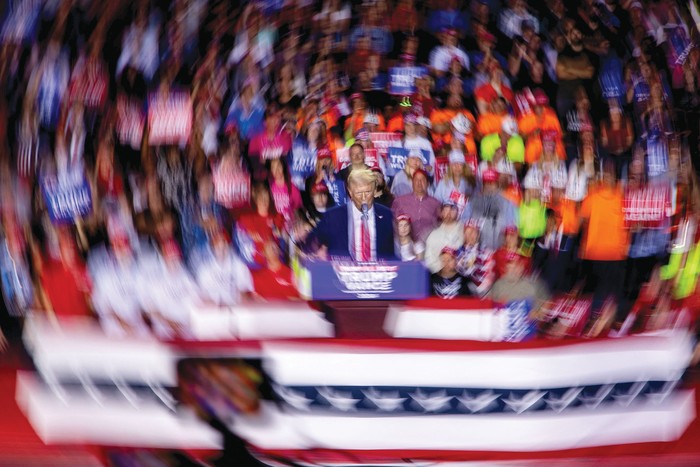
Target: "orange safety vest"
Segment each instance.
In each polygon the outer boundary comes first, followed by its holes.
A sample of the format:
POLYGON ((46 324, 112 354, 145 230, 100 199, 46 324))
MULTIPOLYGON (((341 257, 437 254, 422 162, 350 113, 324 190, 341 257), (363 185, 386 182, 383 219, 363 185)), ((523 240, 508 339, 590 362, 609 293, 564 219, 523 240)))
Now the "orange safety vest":
POLYGON ((388 122, 386 127, 386 131, 394 133, 399 132, 404 133, 404 125, 403 114, 398 114, 400 115, 395 115, 390 118, 388 122))
POLYGON ((529 112, 521 117, 518 122, 519 129, 521 134, 526 137, 525 160, 528 164, 532 164, 536 162, 541 158, 543 150, 540 134, 535 133, 536 130, 545 131, 556 131, 558 135, 558 139, 556 145, 556 152, 559 159, 566 160, 566 155, 564 146, 561 140, 562 132, 559 120, 554 111, 550 108, 546 107, 542 115, 539 117, 533 112, 529 112))
POLYGON ((522 194, 518 187, 514 185, 509 186, 509 187, 502 191, 502 196, 507 200, 511 202, 515 207, 519 207, 522 201, 522 194))
MULTIPOLYGON (((438 125, 445 124, 449 124, 453 117, 459 112, 453 109, 437 109, 432 112, 430 119, 432 127, 434 128, 438 125)), ((449 147, 452 141, 452 130, 441 134, 431 130, 431 135, 433 139, 433 145, 438 144, 440 141, 444 146, 449 147)), ((473 130, 466 135, 465 141, 466 153, 477 155, 477 147, 474 138, 474 132, 473 130)), ((474 116, 468 110, 460 110, 472 123, 472 128, 476 128, 476 122, 474 116)))
POLYGON ((479 117, 477 125, 477 130, 481 137, 494 133, 499 133, 502 128, 502 124, 504 119, 508 114, 499 115, 489 112, 482 114, 479 117))
POLYGON ((577 234, 579 230, 580 223, 579 223, 577 202, 564 198, 555 206, 550 207, 555 211, 558 222, 557 223, 562 226, 563 234, 571 236, 577 234))

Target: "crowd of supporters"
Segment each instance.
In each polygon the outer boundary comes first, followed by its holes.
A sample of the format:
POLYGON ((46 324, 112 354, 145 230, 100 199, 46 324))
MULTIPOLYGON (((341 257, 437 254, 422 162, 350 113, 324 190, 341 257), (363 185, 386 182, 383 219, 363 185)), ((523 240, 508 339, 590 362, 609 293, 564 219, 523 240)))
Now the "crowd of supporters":
POLYGON ((665 328, 683 319, 676 311, 697 309, 697 279, 700 272, 699 189, 696 170, 700 161, 699 12, 697 1, 563 0, 425 0, 291 0, 235 2, 211 0, 9 1, 2 4, 0 79, 0 186, 2 198, 2 290, 10 316, 20 317, 28 309, 45 310, 55 317, 96 316, 110 334, 154 333, 164 338, 189 335, 188 315, 201 304, 234 305, 242 300, 299 299, 289 261, 295 257, 328 259, 323 250, 305 240, 330 207, 347 203, 346 180, 352 170, 371 167, 376 177, 375 201, 393 210, 396 259, 423 262, 430 272, 431 292, 441 297, 474 296, 503 301, 534 298, 537 312, 553 335, 582 332, 562 327, 555 315, 583 300, 594 333, 665 328))

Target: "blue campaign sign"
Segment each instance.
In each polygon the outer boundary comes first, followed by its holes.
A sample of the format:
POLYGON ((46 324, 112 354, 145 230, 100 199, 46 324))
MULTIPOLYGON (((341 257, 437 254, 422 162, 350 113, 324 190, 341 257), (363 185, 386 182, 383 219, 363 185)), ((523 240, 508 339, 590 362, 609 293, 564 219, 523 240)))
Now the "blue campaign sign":
POLYGON ((402 170, 405 169, 404 168, 408 153, 408 150, 402 147, 389 147, 388 150, 387 162, 386 166, 387 172, 385 175, 389 177, 393 177, 402 170))
POLYGON ((341 180, 337 178, 333 180, 326 179, 326 186, 328 187, 330 196, 332 197, 336 205, 345 205, 347 201, 347 193, 345 183, 341 180))
POLYGON ((92 212, 92 195, 89 183, 83 174, 76 174, 60 181, 53 177, 47 177, 42 180, 41 185, 42 191, 51 221, 57 223, 73 223, 75 219, 84 217, 92 212))
POLYGON ((307 283, 305 289, 310 291, 308 299, 315 300, 349 300, 364 299, 397 300, 418 299, 428 297, 428 271, 420 262, 405 262, 395 261, 376 263, 358 263, 350 261, 325 261, 315 260, 302 262, 301 269, 306 281, 310 281, 310 288, 307 283))
POLYGON ((415 78, 422 76, 427 73, 427 69, 425 67, 417 66, 411 66, 409 67, 394 67, 389 69, 389 91, 391 94, 402 95, 411 95, 416 91, 415 84, 415 78))
POLYGON ((300 190, 304 190, 304 183, 307 177, 313 175, 315 171, 316 159, 315 151, 311 150, 305 142, 298 139, 293 144, 289 164, 291 177, 293 182, 300 190))
POLYGON ((257 262, 256 253, 256 245, 247 230, 237 225, 233 229, 233 242, 236 247, 240 258, 247 267, 252 270, 257 270, 261 268, 261 265, 257 262))
POLYGON ((506 315, 507 326, 503 340, 510 342, 517 342, 527 340, 536 336, 536 324, 529 316, 532 309, 532 302, 529 300, 517 300, 507 303, 500 311, 506 315))

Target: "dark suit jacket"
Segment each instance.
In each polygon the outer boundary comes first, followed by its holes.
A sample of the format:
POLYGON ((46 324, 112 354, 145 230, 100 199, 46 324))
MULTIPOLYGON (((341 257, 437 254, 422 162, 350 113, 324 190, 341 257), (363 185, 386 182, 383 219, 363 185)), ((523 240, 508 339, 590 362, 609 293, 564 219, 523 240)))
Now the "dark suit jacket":
MULTIPOLYGON (((351 257, 349 242, 349 205, 335 207, 327 211, 321 221, 309 235, 306 245, 325 245, 328 249, 329 257, 351 257)), ((393 221, 391 209, 375 203, 373 204, 376 230, 376 253, 377 259, 390 260, 395 260, 393 221)))

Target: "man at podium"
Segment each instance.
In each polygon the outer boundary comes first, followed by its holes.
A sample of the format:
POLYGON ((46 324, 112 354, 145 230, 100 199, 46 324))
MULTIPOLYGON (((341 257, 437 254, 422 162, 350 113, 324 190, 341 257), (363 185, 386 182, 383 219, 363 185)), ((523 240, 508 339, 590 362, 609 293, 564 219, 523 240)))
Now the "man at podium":
POLYGON ((391 210, 379 204, 373 204, 376 184, 376 175, 369 169, 353 169, 348 176, 347 187, 349 196, 352 202, 342 206, 338 206, 327 211, 324 218, 310 234, 307 240, 307 245, 314 245, 318 248, 317 255, 321 259, 348 258, 358 262, 373 262, 379 260, 395 260, 393 222, 391 210))

